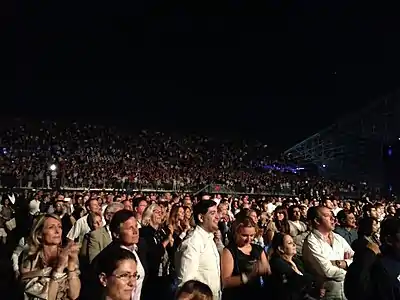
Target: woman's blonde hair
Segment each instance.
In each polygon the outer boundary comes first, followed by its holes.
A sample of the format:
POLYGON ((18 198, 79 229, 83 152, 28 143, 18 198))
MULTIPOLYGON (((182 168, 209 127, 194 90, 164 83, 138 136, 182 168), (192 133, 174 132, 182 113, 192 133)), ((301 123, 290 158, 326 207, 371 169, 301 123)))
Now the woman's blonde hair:
POLYGON ((142 224, 143 226, 147 226, 150 225, 150 222, 154 212, 157 208, 161 210, 161 208, 158 204, 154 203, 153 203, 145 209, 142 215, 142 224))
POLYGON ((235 237, 236 236, 241 228, 253 227, 253 229, 254 227, 256 232, 258 231, 258 227, 257 225, 253 220, 253 219, 247 216, 240 216, 233 222, 232 226, 232 230, 235 237))
POLYGON ((30 233, 27 243, 29 247, 29 250, 28 255, 31 256, 36 255, 43 246, 43 242, 42 237, 45 221, 50 218, 52 218, 58 220, 61 224, 61 220, 59 216, 54 214, 44 214, 35 218, 30 233))

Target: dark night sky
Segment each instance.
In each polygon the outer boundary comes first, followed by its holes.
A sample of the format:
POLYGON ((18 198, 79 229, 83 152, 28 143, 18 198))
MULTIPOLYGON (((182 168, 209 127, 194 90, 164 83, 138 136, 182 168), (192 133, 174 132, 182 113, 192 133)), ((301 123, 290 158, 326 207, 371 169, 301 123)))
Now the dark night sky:
POLYGON ((262 5, 259 1, 146 1, 144 6, 139 0, 115 4, 99 2, 66 6, 50 4, 30 8, 30 16, 22 20, 17 31, 17 95, 9 107, 14 114, 49 115, 64 115, 72 118, 85 117, 94 121, 123 122, 142 127, 203 129, 209 132, 229 132, 247 136, 255 136, 283 147, 289 146, 330 124, 339 116, 350 111, 355 111, 376 97, 398 87, 399 48, 398 39, 400 28, 393 9, 381 6, 370 6, 362 2, 334 1, 329 4, 320 4, 326 1, 268 1, 262 5))

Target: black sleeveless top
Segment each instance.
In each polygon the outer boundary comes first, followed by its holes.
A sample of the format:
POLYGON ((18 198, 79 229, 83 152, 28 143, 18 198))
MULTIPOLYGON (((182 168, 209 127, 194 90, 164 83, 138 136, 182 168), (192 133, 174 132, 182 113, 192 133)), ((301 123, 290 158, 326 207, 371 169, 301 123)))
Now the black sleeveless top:
MULTIPOLYGON (((252 244, 252 249, 249 255, 246 254, 239 250, 234 243, 230 243, 225 249, 229 250, 233 258, 234 266, 232 276, 237 276, 243 273, 247 274, 251 272, 255 263, 259 260, 261 260, 261 255, 263 251, 262 247, 258 245, 252 244)), ((222 295, 222 300, 250 299, 251 298, 259 297, 262 291, 262 279, 259 277, 249 281, 247 284, 236 287, 224 288, 222 295)))

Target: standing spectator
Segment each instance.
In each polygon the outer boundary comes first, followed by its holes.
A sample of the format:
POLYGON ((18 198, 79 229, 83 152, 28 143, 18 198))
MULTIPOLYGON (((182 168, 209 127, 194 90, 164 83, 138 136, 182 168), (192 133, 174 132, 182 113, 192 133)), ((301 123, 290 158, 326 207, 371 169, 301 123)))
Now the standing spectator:
POLYGON ((178 284, 179 286, 189 280, 198 280, 208 285, 212 290, 214 300, 219 300, 221 294, 220 271, 220 257, 214 240, 214 234, 218 229, 219 216, 217 210, 217 204, 211 200, 201 200, 194 208, 194 218, 196 223, 196 227, 182 243, 176 254, 176 265, 178 284))
POLYGON ((320 287, 325 289, 325 294, 324 299, 330 300, 333 299, 341 300, 346 299, 344 295, 343 284, 347 268, 350 263, 354 253, 349 244, 339 235, 333 232, 335 223, 332 211, 327 207, 319 207, 309 212, 310 221, 313 229, 306 239, 303 246, 303 259, 306 267, 315 277, 320 287))
POLYGON ((359 255, 364 252, 369 244, 376 244, 379 248, 381 245, 378 235, 380 225, 379 221, 375 218, 369 217, 364 217, 359 221, 358 234, 358 238, 354 241, 351 248, 355 251, 355 255, 359 255))
POLYGON ((0 209, 0 243, 6 244, 7 240, 7 233, 5 229, 6 227, 6 222, 12 219, 14 213, 11 202, 8 198, 6 198, 2 200, 2 205, 0 209))
POLYGON ((60 218, 62 223, 63 233, 63 244, 66 245, 67 243, 67 234, 71 229, 76 221, 75 220, 68 212, 68 208, 67 206, 68 204, 61 200, 57 200, 54 205, 54 214, 58 215, 60 218))
POLYGON ((354 215, 351 211, 343 210, 342 210, 337 214, 337 218, 339 222, 339 226, 335 228, 334 232, 338 234, 344 238, 347 242, 351 246, 356 239, 357 241, 358 235, 356 229, 356 219, 354 215))
MULTIPOLYGON (((109 226, 113 240, 110 244, 97 255, 92 262, 93 269, 97 274, 101 273, 101 269, 99 272, 100 263, 109 256, 116 251, 115 248, 120 248, 128 250, 135 256, 137 264, 137 270, 138 274, 136 288, 132 291, 131 300, 140 300, 141 296, 143 283, 145 279, 146 259, 146 246, 142 238, 139 241, 139 230, 137 226, 137 222, 132 211, 122 209, 124 210, 117 211, 112 218, 109 226)), ((93 295, 91 295, 90 299, 94 299, 93 295)))
POLYGON ((252 243, 257 229, 256 222, 249 217, 245 216, 236 219, 232 227, 233 233, 233 241, 222 251, 221 264, 222 282, 224 287, 222 299, 232 300, 245 298, 256 299, 261 297, 262 285, 261 277, 270 273, 270 267, 264 251, 263 247, 252 243))
POLYGON ((173 279, 170 273, 171 267, 167 249, 173 246, 173 228, 171 223, 168 228, 162 226, 163 219, 161 207, 156 204, 152 204, 146 208, 143 214, 142 224, 142 228, 140 228, 140 236, 146 242, 147 258, 146 264, 148 267, 146 282, 143 288, 143 299, 151 300, 157 298, 157 296, 161 295, 166 299, 171 299, 172 295, 172 289, 173 279), (159 288, 154 289, 154 285, 159 288))
MULTIPOLYGON (((84 237, 86 233, 90 232, 90 228, 87 222, 87 216, 89 215, 86 215, 81 218, 77 220, 71 229, 68 233, 67 238, 74 241, 75 239, 79 239, 79 243, 82 243, 84 237)), ((99 204, 97 200, 98 199, 89 199, 85 204, 86 207, 88 212, 92 212, 96 214, 101 214, 101 212, 99 204)))
POLYGON ((109 252, 108 256, 102 256, 98 263, 97 273, 102 289, 102 299, 117 300, 132 300, 132 296, 137 288, 137 281, 140 280, 140 275, 137 270, 137 261, 135 255, 128 250, 124 249, 118 247, 109 252))
POLYGON ((115 213, 125 208, 122 203, 118 202, 114 202, 109 204, 106 209, 104 214, 105 224, 104 226, 97 229, 89 233, 88 246, 88 256, 89 262, 92 262, 95 257, 105 248, 111 243, 112 237, 109 225, 115 213))
POLYGON ((28 242, 29 250, 23 254, 21 270, 21 281, 23 282, 26 299, 30 299, 65 300, 69 299, 76 300, 79 296, 81 285, 79 277, 78 260, 78 246, 72 242, 60 251, 60 247, 62 242, 62 232, 61 221, 59 217, 55 215, 44 215, 35 220, 28 242))
POLYGON ((143 197, 138 197, 133 200, 133 209, 135 213, 136 218, 138 223, 139 228, 141 228, 142 224, 142 215, 148 204, 145 198, 143 197))
POLYGON ((388 219, 382 222, 381 229, 381 239, 382 245, 381 249, 376 243, 368 243, 365 251, 361 253, 357 252, 353 263, 349 268, 345 282, 345 292, 348 300, 356 300, 360 299, 371 300, 377 299, 394 300, 400 299, 400 283, 399 279, 400 267, 400 220, 396 219, 388 219))

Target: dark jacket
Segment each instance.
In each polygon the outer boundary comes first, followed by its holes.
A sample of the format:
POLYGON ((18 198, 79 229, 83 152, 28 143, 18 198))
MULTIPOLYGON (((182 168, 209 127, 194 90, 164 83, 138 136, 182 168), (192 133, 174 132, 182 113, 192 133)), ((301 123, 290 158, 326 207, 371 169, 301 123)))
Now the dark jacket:
POLYGON ((304 299, 307 295, 314 294, 312 277, 303 270, 300 263, 295 259, 294 261, 298 269, 304 275, 300 275, 294 271, 289 263, 277 255, 273 255, 270 260, 271 274, 268 279, 267 292, 271 293, 271 299, 288 300, 299 300, 304 299))
POLYGON ((349 267, 344 284, 344 288, 345 294, 348 300, 372 300, 376 299, 385 300, 396 300, 400 299, 400 260, 391 255, 384 253, 381 255, 376 255, 373 251, 368 248, 361 253, 356 253, 353 262, 349 267))
MULTIPOLYGON (((99 262, 102 257, 110 255, 115 249, 121 247, 120 243, 113 241, 105 248, 94 258, 87 271, 83 278, 85 282, 82 282, 82 288, 80 296, 80 300, 102 299, 101 288, 99 280, 97 275, 99 272, 99 262)), ((146 275, 143 282, 145 282, 147 277, 146 253, 147 253, 145 241, 139 238, 138 249, 137 253, 145 271, 146 275)))
MULTIPOLYGON (((98 266, 98 262, 101 257, 108 256, 110 252, 111 254, 113 251, 113 249, 121 247, 121 245, 119 242, 113 241, 96 256, 93 260, 91 264, 91 265, 95 271, 97 270, 98 266)), ((144 269, 147 276, 147 270, 148 270, 146 262, 147 260, 146 254, 147 252, 147 246, 145 240, 139 237, 139 241, 137 245, 138 249, 137 253, 144 269)))

